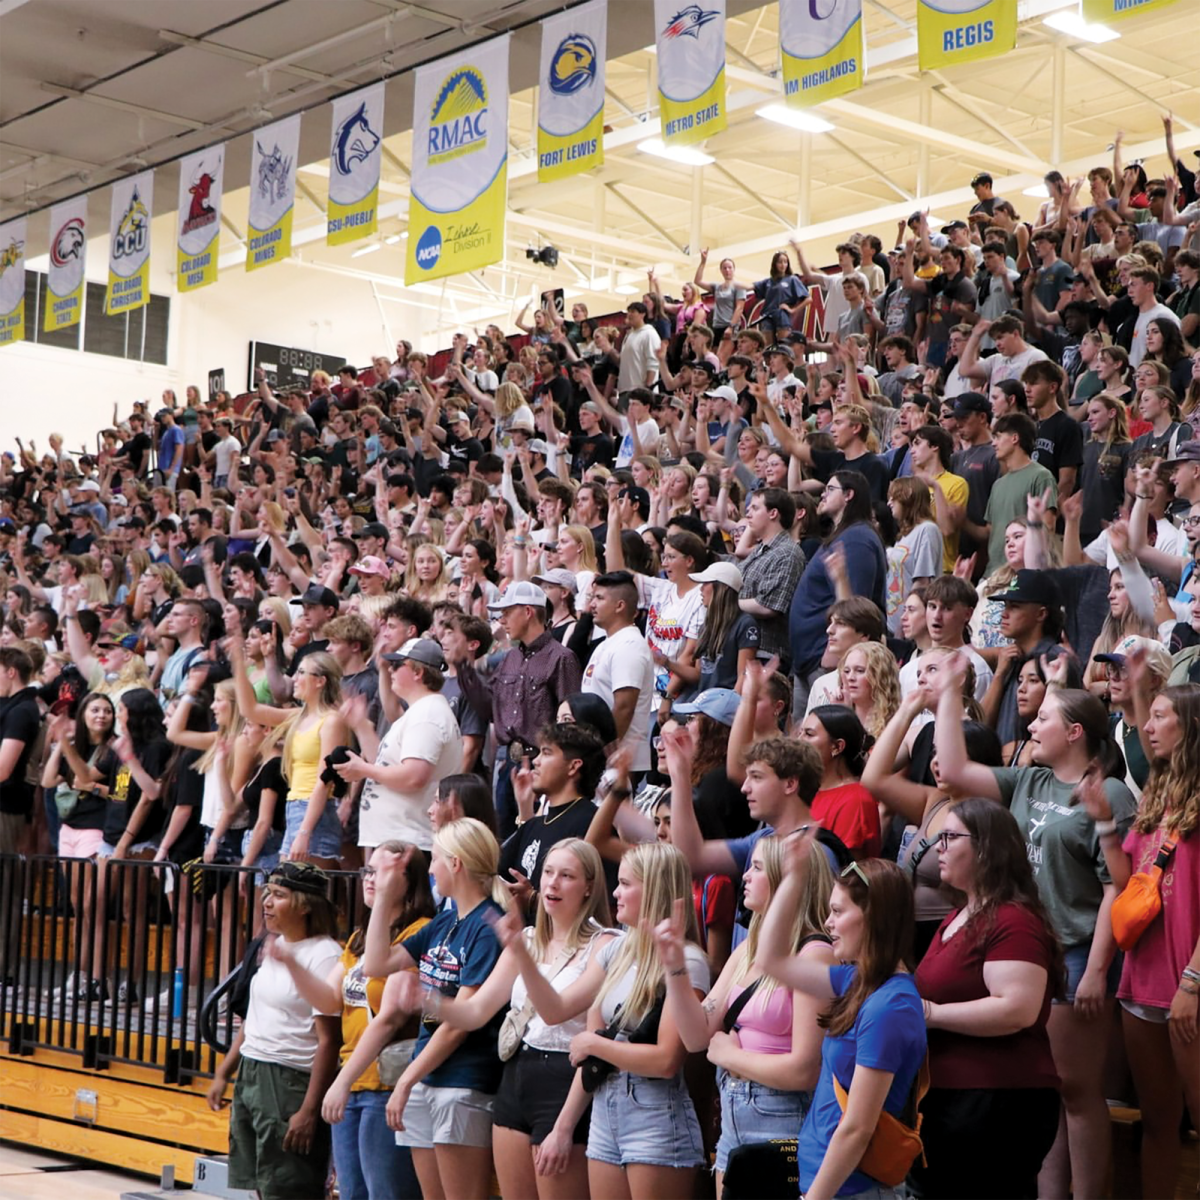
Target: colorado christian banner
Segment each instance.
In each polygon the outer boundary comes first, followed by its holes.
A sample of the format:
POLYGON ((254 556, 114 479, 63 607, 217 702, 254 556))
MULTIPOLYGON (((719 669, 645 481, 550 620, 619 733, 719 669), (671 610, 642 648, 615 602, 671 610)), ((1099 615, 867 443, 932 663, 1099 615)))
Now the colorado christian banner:
POLYGON ((154 172, 148 171, 115 182, 112 186, 108 283, 105 301, 105 314, 110 315, 133 311, 148 304, 150 297, 149 278, 150 228, 153 205, 154 172))
POLYGON ((785 101, 792 107, 804 107, 861 88, 864 78, 862 0, 825 0, 819 4, 811 0, 779 0, 780 39, 785 101))
POLYGON ((727 120, 725 68, 725 0, 706 0, 701 4, 683 4, 678 0, 655 0, 659 102, 663 142, 670 144, 686 144, 699 141, 726 128, 727 120))
POLYGON ((180 164, 179 194, 177 217, 177 290, 185 293, 216 282, 218 268, 220 219, 223 188, 223 173, 226 147, 222 144, 185 157, 180 164))
POLYGON ((43 322, 43 329, 50 331, 72 327, 80 322, 84 301, 84 281, 87 241, 87 196, 81 196, 53 206, 50 211, 49 248, 49 264, 43 322))
POLYGON ((381 170, 384 87, 382 82, 336 99, 332 104, 332 127, 327 224, 327 242, 332 245, 350 242, 374 233, 378 227, 378 190, 381 170))
POLYGON ((917 0, 918 57, 920 70, 929 70, 983 59, 1012 50, 1016 45, 1017 5, 1013 0, 917 0))
POLYGON ((301 118, 298 114, 258 130, 253 134, 250 179, 250 198, 246 269, 251 271, 290 257, 296 180, 296 166, 301 118))
POLYGON ((405 282, 410 284, 475 270, 503 257, 507 175, 507 126, 509 34, 417 69, 415 80, 412 177, 405 282))
POLYGON ((1116 20, 1167 7, 1178 0, 1081 0, 1081 16, 1086 22, 1106 24, 1116 20))
POLYGON ((22 217, 0 226, 0 346, 11 344, 24 339, 26 217, 22 217))
POLYGON ((586 4, 543 21, 538 100, 538 178, 543 181, 564 178, 590 169, 603 163, 603 121, 607 19, 606 0, 586 4))

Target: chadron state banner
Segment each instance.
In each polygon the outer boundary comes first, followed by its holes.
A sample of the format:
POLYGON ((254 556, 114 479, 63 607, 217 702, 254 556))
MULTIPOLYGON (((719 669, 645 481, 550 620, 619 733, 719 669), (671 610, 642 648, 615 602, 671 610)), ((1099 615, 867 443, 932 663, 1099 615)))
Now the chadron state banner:
POLYGON ((607 20, 607 0, 598 0, 546 19, 543 23, 538 99, 538 179, 544 181, 563 178, 589 170, 603 162, 603 123, 607 20))
POLYGON ((24 339, 26 218, 21 217, 0 226, 0 346, 12 344, 24 339))
POLYGON ((860 88, 864 80, 862 0, 779 0, 780 42, 785 101, 792 107, 805 107, 860 88))
POLYGON ((250 194, 246 270, 251 271, 290 258, 296 179, 296 167, 301 117, 297 114, 256 131, 252 135, 251 167, 249 180, 250 194))
POLYGON ((116 181, 112 186, 112 201, 110 227, 110 255, 105 307, 106 316, 133 311, 148 304, 150 297, 149 274, 150 244, 154 175, 152 170, 116 181))
POLYGON ((80 323, 84 301, 84 283, 87 245, 87 196, 80 196, 53 206, 50 211, 49 242, 49 260, 43 328, 48 331, 64 329, 80 323))
POLYGON ((327 243, 331 245, 348 243, 372 234, 378 229, 378 195, 382 155, 384 84, 380 82, 333 101, 327 224, 327 243))
POLYGON ((918 56, 920 70, 936 69, 961 63, 980 60, 1012 50, 1016 45, 1017 7, 1015 0, 917 0, 918 56))
POLYGON ((177 215, 177 290, 182 293, 192 291, 216 282, 218 270, 220 220, 226 147, 221 144, 187 156, 180 162, 179 194, 177 215))
POLYGON ((507 177, 507 118, 510 35, 505 35, 417 69, 415 81, 412 169, 405 281, 407 285, 482 268, 503 256, 507 177))
POLYGON ((679 0, 655 0, 656 37, 659 102, 663 142, 680 145, 697 142, 725 129, 727 124, 725 61, 725 0, 703 0, 698 4, 686 4, 679 0))

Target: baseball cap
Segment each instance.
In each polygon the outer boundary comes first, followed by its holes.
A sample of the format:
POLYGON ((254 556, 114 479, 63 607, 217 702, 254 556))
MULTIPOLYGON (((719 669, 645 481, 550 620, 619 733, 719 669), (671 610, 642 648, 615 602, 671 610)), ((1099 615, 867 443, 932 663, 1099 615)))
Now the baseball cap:
POLYGON ((549 584, 562 587, 573 593, 577 592, 578 584, 575 574, 571 571, 564 568, 553 568, 543 573, 532 577, 533 583, 542 585, 549 584))
POLYGON ((955 229, 968 229, 967 222, 957 219, 951 221, 944 226, 944 230, 947 231, 955 229))
POLYGON ((782 343, 778 343, 769 347, 766 352, 767 356, 778 354, 783 356, 790 361, 794 361, 794 354, 792 348, 788 345, 782 343))
POLYGON ((378 556, 368 555, 349 568, 350 573, 361 575, 377 575, 386 578, 390 577, 391 572, 386 562, 378 556))
POLYGON ((599 405, 591 401, 587 401, 580 405, 580 411, 586 411, 597 416, 602 416, 602 411, 599 405))
POLYGON ((549 447, 545 440, 541 438, 534 438, 527 443, 527 447, 530 453, 539 453, 543 455, 548 455, 549 451, 549 447))
POLYGON ((730 385, 722 385, 705 393, 706 397, 721 398, 731 403, 736 404, 738 399, 736 391, 730 385))
POLYGON ((546 593, 536 584, 529 581, 517 581, 509 584, 498 600, 488 606, 490 610, 498 610, 510 607, 526 605, 544 609, 547 602, 546 593))
POLYGON ((281 430, 275 429, 270 432, 266 438, 267 444, 279 441, 284 440, 285 436, 281 430))
POLYGON ((440 671, 445 671, 447 667, 441 646, 431 638, 412 638, 405 642, 398 651, 382 655, 384 660, 393 663, 409 660, 433 667, 440 671))
POLYGON ((318 867, 308 862, 288 860, 279 864, 270 874, 269 882, 273 885, 283 887, 293 891, 320 896, 328 896, 328 875, 318 867))
POLYGON ((699 693, 691 702, 677 703, 672 706, 672 714, 689 715, 700 713, 726 726, 732 726, 740 703, 740 695, 732 689, 720 688, 711 688, 699 693))
POLYGON ((1093 661, 1103 663, 1111 663, 1120 667, 1124 666, 1129 655, 1136 650, 1143 650, 1146 655, 1147 665, 1153 673, 1163 679, 1169 677, 1173 668, 1173 662, 1170 654, 1161 642, 1138 635, 1128 635, 1116 644, 1110 652, 1095 655, 1093 661))
POLYGON ((303 605, 317 605, 335 608, 339 608, 339 601, 337 596, 330 588, 317 584, 311 584, 301 596, 299 601, 303 605))
POLYGON ((84 479, 78 485, 78 490, 84 492, 99 493, 101 489, 100 485, 97 481, 90 479, 84 479))
POLYGON ((981 393, 975 392, 965 392, 958 395, 954 400, 953 415, 957 418, 966 416, 972 413, 981 413, 990 419, 992 415, 992 406, 989 398, 981 393))
POLYGON ((648 510, 650 503, 650 496, 647 489, 634 485, 625 485, 618 493, 619 498, 630 498, 640 511, 643 507, 648 510))
POLYGON ((451 424, 470 423, 470 418, 466 410, 460 409, 450 410, 447 421, 451 424))
POLYGON ((732 563, 723 561, 718 561, 709 565, 704 571, 688 575, 691 580, 698 583, 713 582, 721 582, 739 591, 743 584, 743 576, 737 566, 732 563))
POLYGON ((1200 441, 1193 439, 1179 444, 1174 456, 1165 462, 1164 466, 1172 466, 1184 463, 1200 463, 1200 441))
POLYGON ((509 427, 510 431, 516 431, 533 432, 534 428, 534 423, 532 419, 522 418, 521 419, 512 421, 509 427))
POLYGON ((1018 570, 1014 584, 1008 591, 997 594, 996 598, 1003 603, 1027 603, 1049 607, 1053 607, 1061 602, 1058 589, 1053 579, 1047 571, 1023 568, 1018 570))
POLYGON ((379 522, 370 522, 365 524, 354 536, 358 538, 367 537, 388 538, 388 531, 385 525, 379 522))
POLYGON ((16 531, 16 526, 11 518, 4 517, 0 519, 0 532, 7 532, 11 533, 16 531))
POLYGON ((975 187, 984 184, 990 185, 994 182, 992 176, 986 172, 979 172, 970 180, 970 186, 975 187))

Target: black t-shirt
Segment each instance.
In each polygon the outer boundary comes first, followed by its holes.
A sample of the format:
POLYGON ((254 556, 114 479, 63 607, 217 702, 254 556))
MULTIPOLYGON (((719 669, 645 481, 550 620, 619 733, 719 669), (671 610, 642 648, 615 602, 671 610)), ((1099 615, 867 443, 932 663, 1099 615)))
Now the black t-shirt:
POLYGON ((1100 441, 1090 441, 1083 446, 1083 464, 1080 474, 1080 485, 1083 495, 1083 508, 1080 531, 1081 540, 1085 545, 1100 535, 1104 522, 1115 520, 1124 501, 1124 483, 1132 446, 1130 442, 1108 445, 1100 441))
MULTIPOLYGON (((104 841, 115 846, 124 833, 130 816, 141 799, 142 791, 129 766, 119 762, 107 803, 104 825, 104 841)), ((152 779, 161 779, 173 748, 164 738, 150 743, 137 752, 138 761, 152 779)), ((135 836, 135 842, 156 840, 162 828, 163 807, 161 798, 153 805, 135 836)))
POLYGON ((723 764, 705 773, 693 791, 693 801, 698 819, 707 837, 721 839, 747 836, 758 827, 758 822, 751 818, 747 802, 739 786, 729 780, 723 764), (709 828, 720 831, 708 833, 709 828))
MULTIPOLYGON (((504 842, 501 851, 498 874, 503 881, 515 882, 515 877, 508 873, 515 868, 528 878, 535 890, 540 890, 540 881, 545 857, 557 842, 572 838, 584 838, 596 811, 595 805, 590 799, 581 798, 572 805, 563 805, 544 816, 534 817, 521 826, 504 842)), ((615 888, 615 864, 606 864, 606 877, 611 872, 610 889, 615 888)))
POLYGON ((179 753, 164 803, 164 831, 176 808, 187 808, 189 812, 187 824, 174 841, 168 853, 169 860, 179 865, 201 856, 204 848, 204 830, 199 822, 204 792, 204 775, 192 768, 203 752, 193 748, 186 748, 179 753))
POLYGON ((882 502, 886 500, 890 480, 888 465, 884 459, 877 455, 866 453, 854 459, 847 459, 843 452, 812 450, 814 472, 815 476, 825 482, 837 471, 843 469, 857 471, 865 476, 871 488, 872 500, 882 502))
MULTIPOLYGON (((92 791, 81 791, 73 809, 63 820, 64 825, 77 830, 103 829, 105 821, 107 802, 105 795, 92 791)), ((120 761, 110 746, 105 746, 92 764, 101 776, 97 783, 111 790, 120 761)), ((69 784, 71 780, 71 770, 64 755, 59 781, 69 784)), ((90 762, 92 754, 90 750, 85 758, 90 762)))
POLYGON ((124 456, 127 460, 131 471, 135 476, 142 476, 147 458, 152 446, 151 440, 147 432, 143 431, 130 438, 124 445, 124 456))
POLYGON ((1081 425, 1061 409, 1038 422, 1035 444, 1032 459, 1049 470, 1057 483, 1062 469, 1078 468, 1083 463, 1083 437, 1081 425))
POLYGON ((20 741, 23 745, 19 756, 7 780, 0 784, 0 812, 31 817, 35 789, 26 779, 28 761, 38 737, 41 715, 36 699, 38 689, 30 685, 0 702, 0 743, 8 739, 20 741))
POLYGON ((740 613, 726 635, 719 656, 715 658, 703 657, 699 659, 700 677, 697 687, 697 693, 714 687, 734 689, 738 681, 737 663, 740 651, 749 648, 758 649, 760 637, 757 619, 750 613, 740 613))
POLYGON ((460 439, 451 434, 447 434, 444 448, 451 459, 471 463, 478 462, 485 452, 481 441, 475 437, 460 439))
POLYGON ((590 435, 572 435, 570 442, 570 450, 572 457, 572 474, 579 479, 588 468, 594 465, 601 465, 611 469, 615 459, 615 441, 607 434, 602 432, 590 435))
POLYGON ((286 811, 285 798, 289 787, 282 773, 282 756, 276 756, 266 761, 243 788, 242 800, 250 816, 251 827, 257 823, 265 792, 274 793, 271 828, 280 833, 284 833, 286 826, 286 811))

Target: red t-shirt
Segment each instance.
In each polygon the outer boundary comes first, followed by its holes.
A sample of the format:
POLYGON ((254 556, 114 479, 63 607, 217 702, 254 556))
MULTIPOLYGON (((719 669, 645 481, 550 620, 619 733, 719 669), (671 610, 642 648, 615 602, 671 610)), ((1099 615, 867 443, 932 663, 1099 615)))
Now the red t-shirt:
POLYGON ((811 806, 812 816, 840 838, 847 848, 866 857, 880 856, 882 841, 878 805, 868 790, 859 783, 850 783, 820 791, 816 795, 811 806))
MULTIPOLYGON (((982 973, 985 962, 1018 961, 1031 962, 1051 970, 1052 954, 1049 937, 1040 920, 1022 905, 1011 903, 999 907, 994 925, 981 942, 969 928, 960 929, 948 942, 942 940, 942 932, 961 910, 950 913, 942 923, 919 967, 915 978, 921 997, 937 1004, 964 1003, 989 996, 982 973)), ((1015 1034, 1000 1036, 973 1036, 937 1029, 929 1030, 928 1043, 932 1087, 953 1089, 1058 1087, 1059 1083, 1046 1030, 1055 984, 1048 976, 1043 1004, 1035 1024, 1015 1034)))
POLYGON ((726 875, 709 875, 703 880, 693 879, 693 894, 698 922, 700 926, 703 948, 707 949, 707 932, 709 928, 733 927, 736 913, 736 901, 732 880, 726 875))

